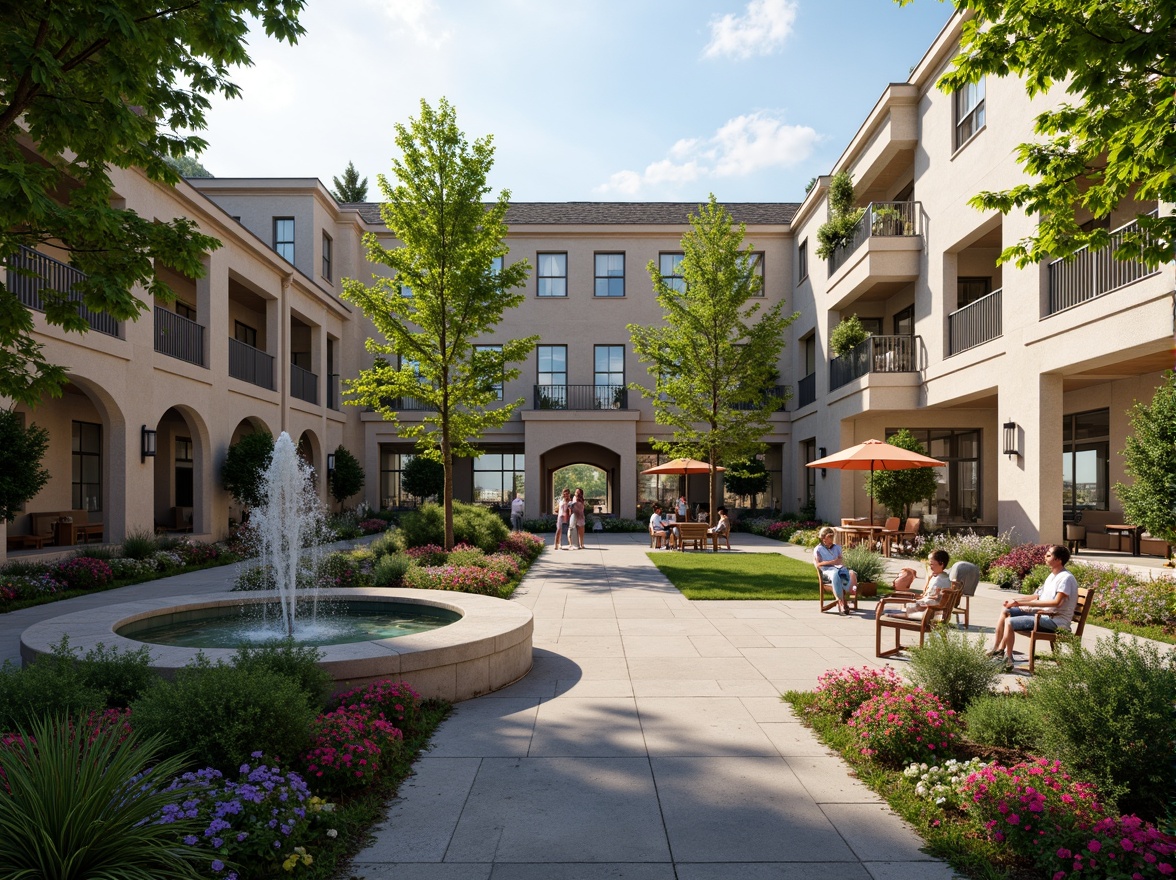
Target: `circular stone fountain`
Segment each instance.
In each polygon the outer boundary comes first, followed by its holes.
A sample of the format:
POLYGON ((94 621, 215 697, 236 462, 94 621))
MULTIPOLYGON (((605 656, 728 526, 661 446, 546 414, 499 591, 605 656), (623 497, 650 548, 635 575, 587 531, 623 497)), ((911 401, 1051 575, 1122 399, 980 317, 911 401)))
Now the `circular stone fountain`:
MULTIPOLYGON (((517 603, 474 594, 410 589, 319 589, 317 571, 321 547, 313 538, 323 519, 310 468, 302 461, 285 431, 278 438, 264 479, 266 503, 253 511, 254 529, 259 536, 258 563, 271 574, 277 590, 222 593, 142 600, 63 615, 29 627, 21 636, 21 656, 26 665, 68 637, 70 646, 83 654, 100 644, 125 652, 148 647, 154 668, 167 678, 203 653, 210 661, 229 660, 236 649, 235 638, 224 634, 250 613, 254 620, 267 619, 269 630, 262 638, 293 637, 298 643, 316 645, 338 691, 390 677, 407 682, 425 697, 461 701, 501 688, 523 677, 531 669, 533 620, 531 612, 517 603), (352 620, 383 612, 421 620, 428 629, 389 637, 388 631, 354 631, 339 644, 318 644, 314 636, 335 605, 350 606, 352 620), (212 641, 197 639, 190 648, 169 643, 177 632, 189 629, 194 623, 223 631, 212 641)), ((257 636, 241 638, 243 643, 257 643, 257 636)))

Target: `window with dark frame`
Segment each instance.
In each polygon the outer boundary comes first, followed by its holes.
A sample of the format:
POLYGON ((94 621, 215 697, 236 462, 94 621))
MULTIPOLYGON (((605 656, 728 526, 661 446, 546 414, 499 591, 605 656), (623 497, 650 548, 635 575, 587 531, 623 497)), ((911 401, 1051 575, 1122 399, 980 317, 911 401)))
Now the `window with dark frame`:
POLYGON ((322 234, 322 277, 328 281, 333 281, 332 270, 332 259, 333 241, 329 235, 324 231, 322 234))
POLYGON ((273 234, 274 250, 290 263, 294 263, 295 253, 295 219, 291 217, 274 217, 273 222, 273 234))
POLYGON ((986 296, 992 292, 992 277, 957 277, 957 309, 962 308, 986 296))
MULTIPOLYGON (((816 502, 816 481, 818 469, 804 466, 805 499, 804 506, 809 507, 814 507, 816 502)), ((804 465, 816 460, 817 456, 816 439, 812 438, 801 442, 801 449, 804 465)))
POLYGON ((659 273, 663 282, 668 287, 678 292, 685 292, 686 284, 681 274, 681 264, 685 254, 678 252, 659 253, 659 273))
POLYGON ((959 149, 985 126, 985 82, 982 78, 975 82, 966 84, 956 91, 953 96, 955 129, 954 149, 959 149))
POLYGON ((1084 510, 1109 510, 1109 491, 1110 417, 1109 408, 1071 414, 1063 416, 1063 509, 1067 519, 1073 519, 1078 512, 1084 510))
POLYGON ((892 319, 893 335, 898 336, 910 336, 914 335, 914 305, 905 308, 894 314, 892 319))
POLYGON ((525 470, 525 457, 523 453, 507 452, 503 453, 494 452, 478 455, 473 461, 474 502, 495 505, 506 505, 512 500, 516 492, 522 494, 524 490, 525 470))
POLYGON ((625 297, 625 255, 622 251, 612 253, 598 253, 594 255, 595 274, 594 281, 594 296, 599 297, 625 297))
POLYGON ((176 314, 191 321, 196 321, 197 317, 197 313, 196 308, 181 300, 176 300, 174 306, 176 314))
POLYGON ((191 439, 187 437, 175 437, 175 463, 174 467, 175 489, 175 506, 180 507, 192 507, 194 503, 193 445, 191 439))
POLYGON ((750 267, 752 274, 758 275, 760 279, 760 284, 759 289, 755 296, 760 297, 766 296, 765 256, 763 252, 753 252, 750 256, 751 265, 750 267))
POLYGON ((257 348, 257 330, 249 326, 238 320, 234 322, 234 337, 237 341, 247 345, 253 348, 257 348))
POLYGON ((804 281, 808 276, 807 238, 800 243, 798 250, 798 281, 804 281))
POLYGON ((97 512, 102 511, 102 424, 73 421, 71 453, 72 464, 71 491, 72 498, 71 506, 75 509, 97 512))
POLYGON ((601 409, 619 408, 625 384, 624 354, 625 350, 624 345, 594 345, 594 384, 596 391, 596 406, 601 409))
MULTIPOLYGON (((981 431, 977 428, 942 429, 908 428, 931 457, 947 463, 947 467, 934 469, 939 482, 936 496, 912 506, 912 515, 935 515, 940 526, 946 522, 978 522, 982 508, 981 447, 981 431)), ((901 429, 888 427, 885 432, 888 441, 901 429)))
POLYGON ((567 252, 539 252, 537 256, 537 296, 542 297, 567 297, 567 252))

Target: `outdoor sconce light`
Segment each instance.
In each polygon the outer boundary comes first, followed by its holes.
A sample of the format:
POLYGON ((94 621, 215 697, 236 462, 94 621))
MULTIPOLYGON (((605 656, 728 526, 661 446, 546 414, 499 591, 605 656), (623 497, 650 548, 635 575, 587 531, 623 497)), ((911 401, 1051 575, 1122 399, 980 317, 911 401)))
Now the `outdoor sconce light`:
POLYGON ((157 432, 143 425, 141 431, 141 463, 145 461, 147 457, 156 457, 156 444, 157 432))
POLYGON ((328 475, 332 475, 335 469, 336 455, 333 453, 328 453, 326 459, 326 466, 328 475))
MULTIPOLYGON (((827 454, 827 447, 819 447, 818 450, 819 454, 818 458, 824 458, 827 454)), ((821 472, 822 479, 827 477, 827 469, 822 467, 821 472)))
POLYGON ((1018 425, 1013 421, 1009 421, 1003 424, 1003 454, 1007 455, 1011 457, 1020 455, 1017 438, 1018 425))

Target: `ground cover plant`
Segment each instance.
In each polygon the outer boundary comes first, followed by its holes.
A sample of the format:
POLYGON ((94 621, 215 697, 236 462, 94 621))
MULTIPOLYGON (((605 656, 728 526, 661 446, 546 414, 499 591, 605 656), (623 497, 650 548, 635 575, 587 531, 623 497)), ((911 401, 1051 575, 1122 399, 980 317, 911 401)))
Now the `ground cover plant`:
POLYGON ((774 553, 748 553, 730 554, 654 552, 648 555, 658 568, 683 595, 692 600, 727 599, 794 599, 817 600, 818 593, 813 564, 774 553))

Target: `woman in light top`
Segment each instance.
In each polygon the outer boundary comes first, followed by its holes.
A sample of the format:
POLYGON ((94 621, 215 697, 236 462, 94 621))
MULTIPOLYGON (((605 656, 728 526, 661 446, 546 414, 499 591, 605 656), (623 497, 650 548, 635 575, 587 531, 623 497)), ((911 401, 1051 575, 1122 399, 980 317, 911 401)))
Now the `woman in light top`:
POLYGON ((826 526, 819 531, 819 542, 814 551, 814 562, 822 577, 832 588, 837 601, 839 614, 849 614, 847 596, 856 591, 857 585, 857 575, 844 565, 841 546, 834 542, 835 531, 832 527, 826 526))

